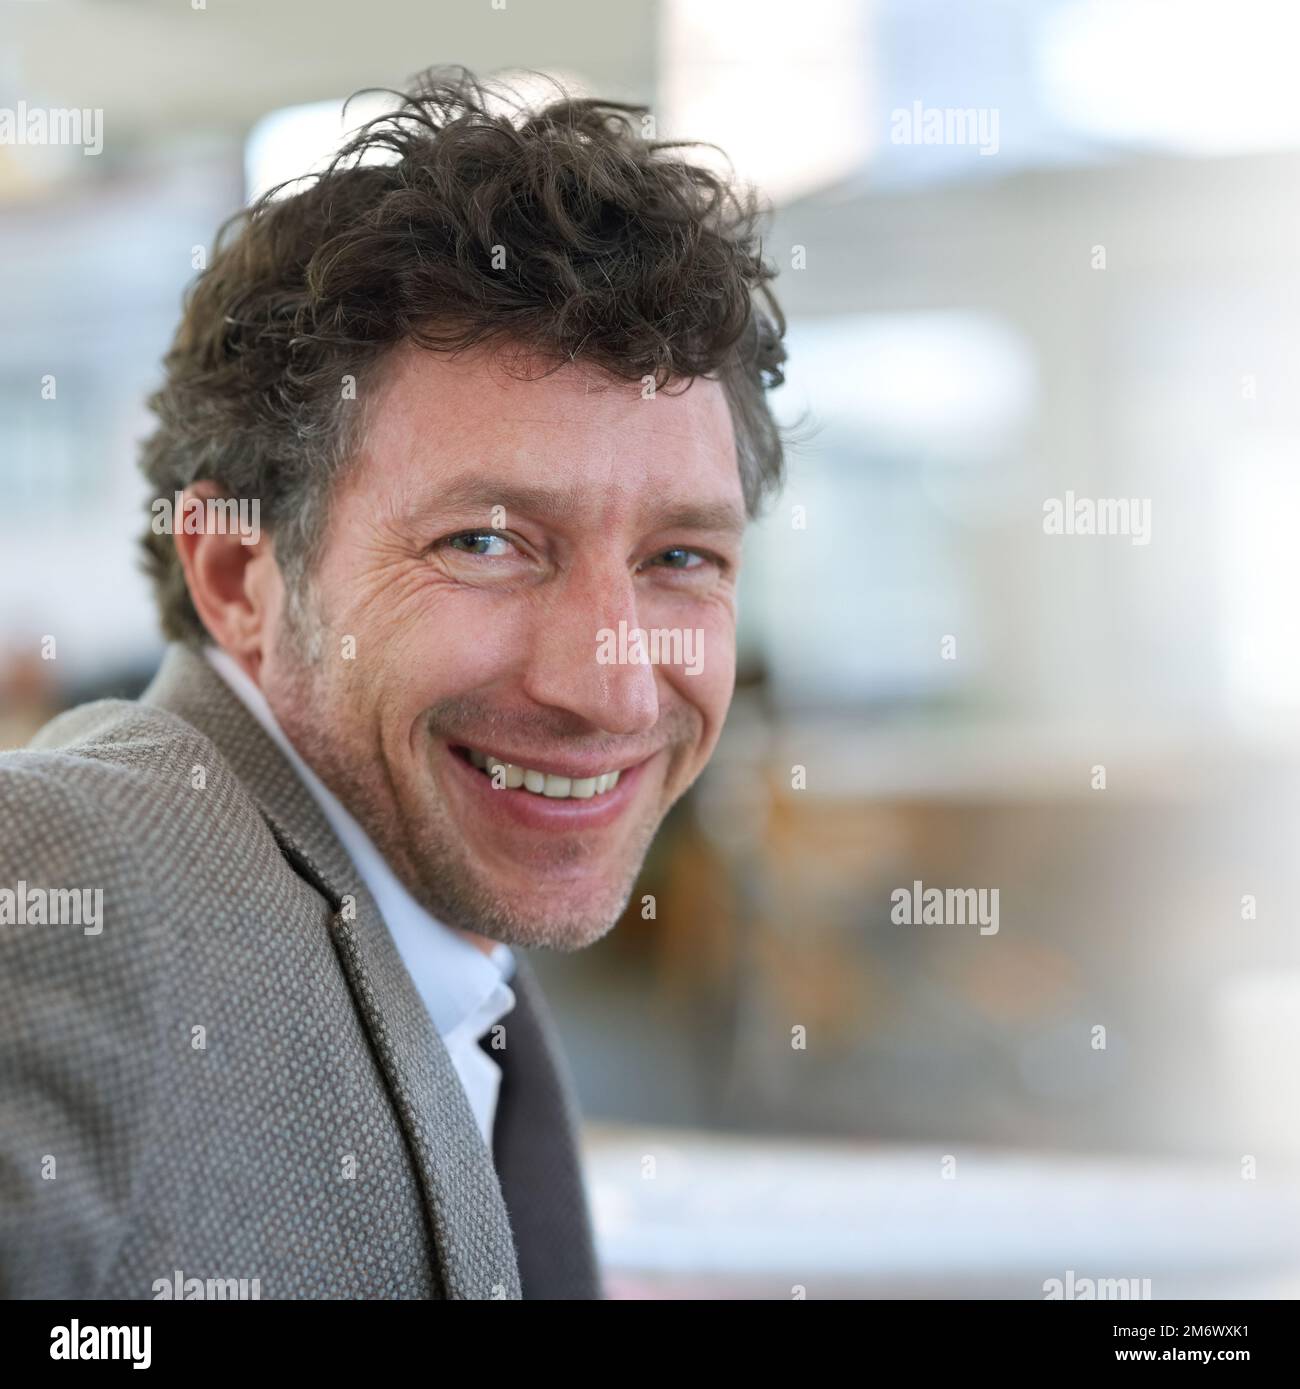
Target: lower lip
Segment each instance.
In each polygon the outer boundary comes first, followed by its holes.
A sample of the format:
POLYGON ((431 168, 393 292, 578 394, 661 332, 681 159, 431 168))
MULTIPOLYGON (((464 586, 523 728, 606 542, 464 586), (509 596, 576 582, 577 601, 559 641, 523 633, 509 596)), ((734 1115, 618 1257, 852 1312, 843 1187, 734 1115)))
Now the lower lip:
POLYGON ((446 754, 453 766, 453 771, 476 799, 476 804, 487 814, 525 828, 555 832, 596 830, 613 823, 629 804, 648 762, 644 762, 621 772, 618 783, 612 790, 584 799, 547 797, 521 788, 496 788, 491 777, 448 749, 446 754))

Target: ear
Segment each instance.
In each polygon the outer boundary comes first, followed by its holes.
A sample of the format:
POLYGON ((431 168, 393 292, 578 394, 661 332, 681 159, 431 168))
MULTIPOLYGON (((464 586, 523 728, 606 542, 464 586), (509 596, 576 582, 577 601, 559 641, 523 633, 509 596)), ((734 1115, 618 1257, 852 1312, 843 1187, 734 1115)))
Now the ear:
POLYGON ((228 494, 216 483, 199 481, 185 490, 182 511, 173 518, 173 538, 194 606, 216 643, 256 672, 268 642, 276 592, 282 591, 282 584, 272 551, 270 536, 261 530, 256 503, 230 502, 224 511, 207 506, 210 499, 226 498, 228 494))

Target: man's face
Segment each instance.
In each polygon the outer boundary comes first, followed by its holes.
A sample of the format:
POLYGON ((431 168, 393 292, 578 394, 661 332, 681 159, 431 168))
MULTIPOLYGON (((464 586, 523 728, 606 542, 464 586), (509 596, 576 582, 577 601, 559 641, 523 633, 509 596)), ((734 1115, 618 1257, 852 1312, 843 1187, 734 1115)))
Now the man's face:
POLYGON ((575 364, 532 381, 513 378, 486 351, 450 358, 404 347, 387 366, 361 456, 339 484, 309 601, 314 657, 305 660, 275 604, 263 649, 260 682, 282 727, 425 906, 447 923, 513 944, 575 950, 601 937, 619 917, 661 818, 699 774, 715 746, 733 689, 736 584, 744 510, 730 417, 720 383, 698 379, 680 395, 610 382, 575 364))

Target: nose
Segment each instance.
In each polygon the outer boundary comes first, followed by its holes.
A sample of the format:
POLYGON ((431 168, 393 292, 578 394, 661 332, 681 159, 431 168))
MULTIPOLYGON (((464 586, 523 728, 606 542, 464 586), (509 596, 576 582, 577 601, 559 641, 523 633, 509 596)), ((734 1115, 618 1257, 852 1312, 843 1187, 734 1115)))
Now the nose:
POLYGON ((536 626, 524 681, 525 693, 536 703, 568 711, 604 733, 627 736, 648 732, 659 720, 659 702, 655 669, 650 665, 600 661, 597 654, 609 655, 610 642, 601 640, 601 632, 618 634, 622 621, 629 632, 637 626, 637 600, 632 576, 622 567, 595 566, 570 573, 556 587, 536 626))

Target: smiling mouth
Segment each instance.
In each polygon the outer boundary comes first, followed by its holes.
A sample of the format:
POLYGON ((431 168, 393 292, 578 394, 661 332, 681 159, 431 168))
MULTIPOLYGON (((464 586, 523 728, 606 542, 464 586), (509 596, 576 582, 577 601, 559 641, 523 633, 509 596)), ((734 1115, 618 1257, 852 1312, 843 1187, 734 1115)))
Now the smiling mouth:
POLYGON ((507 789, 520 789, 550 799, 591 799, 612 791, 618 785, 621 769, 586 778, 574 778, 545 772, 506 762, 492 754, 468 747, 460 747, 453 750, 464 760, 507 789))

